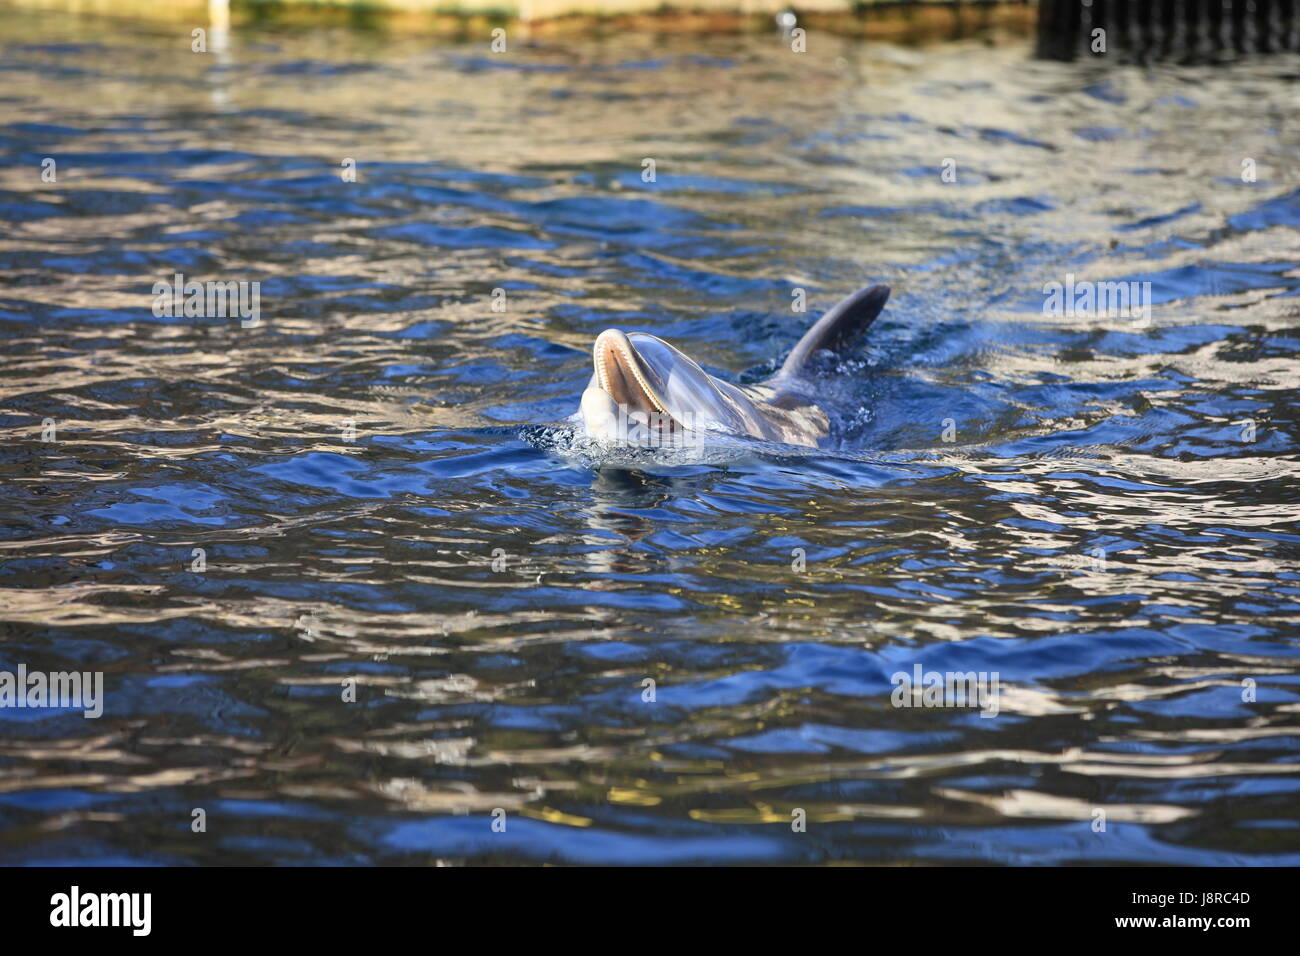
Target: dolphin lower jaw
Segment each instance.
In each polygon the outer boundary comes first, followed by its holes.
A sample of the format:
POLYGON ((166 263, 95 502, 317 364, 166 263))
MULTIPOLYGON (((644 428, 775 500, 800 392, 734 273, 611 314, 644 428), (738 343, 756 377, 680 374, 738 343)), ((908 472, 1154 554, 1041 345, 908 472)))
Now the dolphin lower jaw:
POLYGON ((587 435, 594 439, 610 442, 620 440, 620 423, 619 408, 610 395, 599 387, 589 387, 584 391, 581 402, 580 412, 587 435))
POLYGON ((663 413, 631 409, 626 405, 616 403, 611 395, 598 386, 592 386, 584 391, 580 408, 580 416, 586 436, 597 441, 649 448, 665 448, 688 447, 701 444, 703 439, 702 433, 681 426, 675 419, 663 413))

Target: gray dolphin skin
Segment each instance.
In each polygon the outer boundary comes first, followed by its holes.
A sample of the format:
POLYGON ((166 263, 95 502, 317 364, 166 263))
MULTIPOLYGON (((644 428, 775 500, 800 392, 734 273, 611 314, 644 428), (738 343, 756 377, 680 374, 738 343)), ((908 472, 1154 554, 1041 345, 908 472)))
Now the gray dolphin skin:
POLYGON ((598 335, 593 348, 594 374, 582 397, 579 414, 585 434, 596 441, 656 445, 685 444, 688 437, 714 433, 817 448, 829 433, 829 415, 816 403, 817 381, 811 366, 815 356, 823 352, 842 353, 852 348, 884 308, 890 289, 878 284, 855 292, 826 313, 804 334, 775 375, 758 385, 739 387, 712 377, 684 353, 653 335, 609 329, 598 335))

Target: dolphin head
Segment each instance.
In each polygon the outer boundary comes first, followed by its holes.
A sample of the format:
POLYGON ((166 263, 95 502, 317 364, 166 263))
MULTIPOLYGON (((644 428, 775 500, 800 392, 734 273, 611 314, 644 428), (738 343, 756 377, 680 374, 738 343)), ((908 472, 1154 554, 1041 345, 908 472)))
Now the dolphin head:
POLYGON ((639 444, 678 444, 698 433, 753 434, 761 419, 749 398, 736 388, 713 377, 681 351, 653 335, 609 329, 599 334, 593 347, 594 374, 582 398, 580 413, 587 436, 600 440, 639 444))
POLYGON ((704 444, 705 433, 751 437, 788 444, 816 447, 831 434, 829 414, 813 398, 820 389, 810 360, 824 352, 849 351, 881 312, 889 296, 889 287, 878 285, 856 291, 822 316, 801 338, 777 374, 766 382, 741 389, 710 375, 684 353, 653 335, 609 329, 598 335, 593 348, 594 374, 582 398, 579 416, 588 437, 607 442, 658 445, 704 444))

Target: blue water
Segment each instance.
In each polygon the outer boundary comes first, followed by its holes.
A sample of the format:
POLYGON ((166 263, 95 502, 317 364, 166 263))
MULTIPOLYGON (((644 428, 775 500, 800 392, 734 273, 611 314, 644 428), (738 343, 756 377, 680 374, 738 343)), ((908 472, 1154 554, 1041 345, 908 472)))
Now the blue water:
POLYGON ((547 42, 510 50, 330 31, 237 34, 223 53, 195 54, 172 31, 10 17, 0 60, 0 670, 102 671, 105 714, 91 721, 75 709, 0 709, 0 862, 182 864, 299 863, 1300 863, 1300 596, 1296 414, 1300 255, 1296 57, 1207 69, 1033 63, 1025 43, 896 49, 825 37, 798 56, 773 37, 547 42), (751 446, 722 460, 612 464, 576 451, 570 416, 589 377, 591 340, 606 326, 657 333, 733 382, 762 379, 823 308, 874 281, 895 291, 868 341, 824 382, 841 424, 835 447, 814 455, 751 446), (179 271, 188 278, 261 282, 262 319, 154 316, 152 286, 179 271), (1150 283, 1150 318, 1045 313, 1044 283, 1078 280, 1150 283), (894 707, 893 674, 996 673, 997 716, 969 707, 894 707))

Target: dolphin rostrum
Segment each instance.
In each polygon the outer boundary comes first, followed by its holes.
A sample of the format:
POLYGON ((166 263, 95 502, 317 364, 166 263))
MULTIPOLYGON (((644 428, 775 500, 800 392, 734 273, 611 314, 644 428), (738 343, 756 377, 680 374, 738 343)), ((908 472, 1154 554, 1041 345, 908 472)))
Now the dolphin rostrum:
POLYGON ((597 336, 593 349, 594 374, 582 397, 579 414, 586 436, 599 441, 651 445, 678 445, 701 440, 706 433, 749 437, 788 444, 816 447, 830 434, 828 413, 816 404, 811 365, 815 356, 824 351, 841 352, 850 349, 881 312, 891 291, 886 286, 878 285, 856 291, 827 312, 803 335, 776 374, 758 385, 739 387, 713 377, 682 352, 653 335, 609 329, 597 336))

